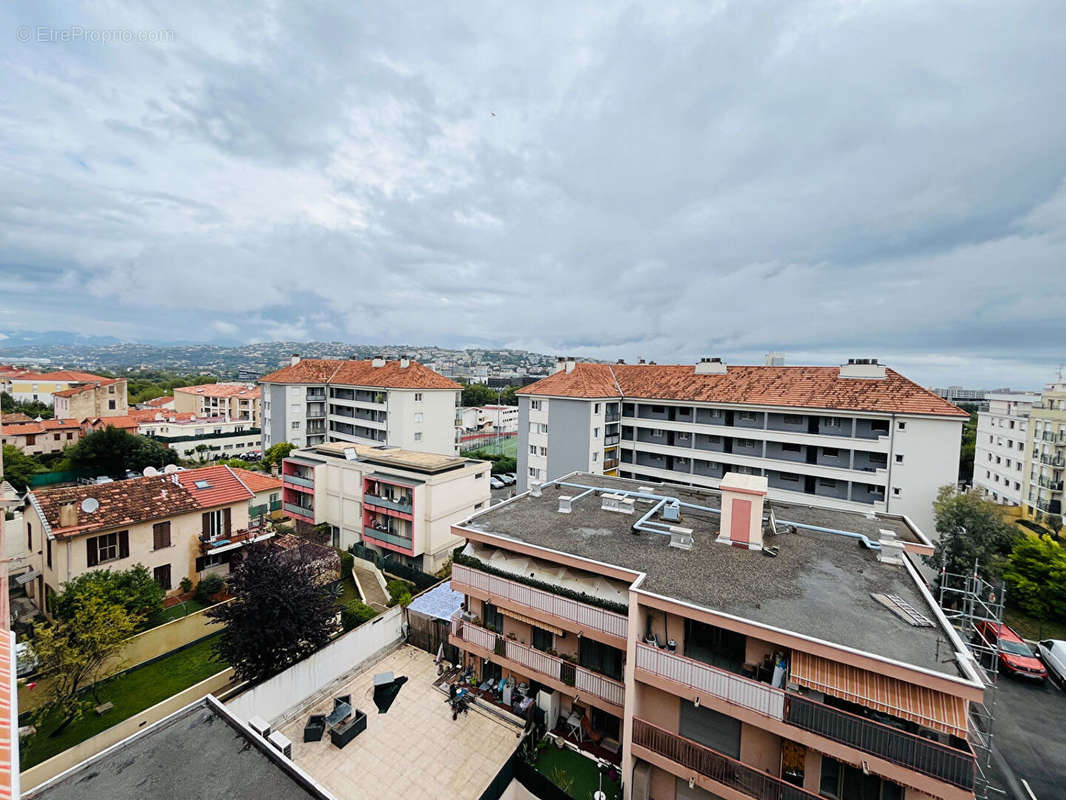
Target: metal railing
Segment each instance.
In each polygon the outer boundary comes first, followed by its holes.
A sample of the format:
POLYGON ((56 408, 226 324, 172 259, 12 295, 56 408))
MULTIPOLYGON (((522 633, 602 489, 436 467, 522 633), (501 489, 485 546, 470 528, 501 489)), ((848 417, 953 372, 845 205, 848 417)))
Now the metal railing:
POLYGON ((564 597, 511 580, 487 574, 462 564, 453 563, 451 580, 485 592, 492 597, 505 599, 533 610, 544 612, 573 623, 581 629, 590 629, 623 639, 627 636, 628 620, 626 616, 564 597))
POLYGON ((686 768, 732 789, 742 792, 759 800, 817 800, 817 795, 745 764, 700 743, 658 727, 639 718, 633 718, 633 744, 652 751, 686 768))
POLYGON ((973 754, 855 715, 797 695, 788 694, 785 720, 795 726, 926 775, 971 791, 975 787, 976 765, 973 754))
POLYGON ((618 459, 605 459, 602 466, 604 470, 609 470, 618 467, 619 463, 618 459))
POLYGON ((364 526, 364 536, 378 541, 387 543, 413 551, 413 539, 387 531, 382 531, 369 526, 364 526))
POLYGON ((231 545, 244 543, 259 537, 265 537, 274 535, 264 527, 257 527, 231 533, 229 536, 223 536, 217 539, 200 539, 200 549, 202 554, 208 554, 220 547, 231 545))
POLYGON ((413 509, 409 498, 406 502, 400 502, 377 495, 371 494, 364 494, 364 503, 373 506, 399 511, 403 513, 411 514, 413 509))
POLYGON ((487 651, 506 658, 532 671, 572 686, 579 691, 587 693, 620 707, 624 704, 624 683, 556 656, 551 655, 467 621, 463 621, 458 613, 451 620, 452 635, 487 651))
POLYGON ((282 474, 282 480, 293 485, 309 488, 314 488, 314 481, 297 475, 289 474, 282 474))
POLYGON ((313 508, 287 503, 283 503, 283 509, 287 512, 299 516, 313 519, 314 515, 314 510, 313 508))
POLYGON ((771 686, 681 655, 639 642, 636 646, 637 668, 698 691, 757 712, 780 721, 784 715, 784 692, 771 686))

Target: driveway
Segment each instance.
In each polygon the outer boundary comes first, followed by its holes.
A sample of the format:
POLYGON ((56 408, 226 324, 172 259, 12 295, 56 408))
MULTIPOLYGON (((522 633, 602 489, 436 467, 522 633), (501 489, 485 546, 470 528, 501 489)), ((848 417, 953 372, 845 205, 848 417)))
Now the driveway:
POLYGON ((1038 800, 1053 800, 1064 796, 1064 784, 1066 776, 1066 693, 1051 680, 1038 684, 1000 675, 993 730, 995 745, 1017 777, 1026 781, 1038 800))

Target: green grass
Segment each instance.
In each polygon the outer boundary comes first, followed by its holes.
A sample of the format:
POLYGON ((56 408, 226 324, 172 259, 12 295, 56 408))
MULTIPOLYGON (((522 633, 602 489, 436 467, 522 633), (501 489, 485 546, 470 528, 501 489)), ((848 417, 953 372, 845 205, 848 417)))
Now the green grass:
POLYGON ((1017 632, 1023 638, 1037 641, 1045 639, 1057 639, 1066 640, 1066 623, 1055 621, 1042 621, 1028 616, 1018 609, 1006 608, 1004 612, 1004 620, 1006 624, 1017 632))
MULTIPOLYGON (((539 755, 536 764, 536 769, 576 800, 593 800, 593 795, 600 786, 598 766, 595 762, 566 748, 559 749, 551 742, 539 755)), ((615 800, 621 796, 618 784, 611 781, 604 774, 603 789, 609 800, 615 800)))
POLYGON ((337 606, 340 607, 345 605, 351 601, 361 599, 353 579, 349 576, 344 578, 341 584, 342 592, 341 596, 337 599, 337 606))
POLYGON ((176 604, 168 608, 163 609, 157 617, 152 627, 155 627, 191 614, 208 607, 194 599, 190 600, 176 604))
MULTIPOLYGON (((49 736, 61 723, 63 715, 54 710, 41 721, 34 722, 39 732, 22 743, 20 755, 20 766, 23 771, 170 697, 179 692, 220 672, 225 667, 213 658, 212 648, 216 635, 152 663, 106 680, 99 685, 98 692, 101 703, 112 702, 115 708, 98 717, 91 707, 56 737, 49 736)), ((91 700, 92 696, 89 692, 86 696, 91 700)))
POLYGON ((500 454, 515 459, 517 458, 518 436, 509 436, 504 439, 495 441, 485 439, 485 444, 480 444, 463 451, 461 455, 469 457, 471 454, 481 451, 493 454, 500 454))

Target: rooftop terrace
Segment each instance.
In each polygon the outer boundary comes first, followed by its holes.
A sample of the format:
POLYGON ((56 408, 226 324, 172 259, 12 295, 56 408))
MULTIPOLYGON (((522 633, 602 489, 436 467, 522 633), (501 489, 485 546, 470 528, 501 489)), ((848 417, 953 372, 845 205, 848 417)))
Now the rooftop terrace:
MULTIPOLYGON (((719 514, 682 507, 679 525, 693 530, 694 547, 688 551, 669 546, 669 536, 651 532, 634 533, 631 526, 653 505, 639 502, 633 515, 601 510, 600 497, 591 494, 575 502, 569 515, 558 512, 559 495, 577 496, 582 489, 547 485, 538 499, 527 493, 480 514, 461 526, 646 574, 641 590, 956 677, 962 675, 953 658, 954 649, 942 627, 914 627, 886 608, 871 594, 895 594, 934 621, 934 611, 906 567, 878 562, 877 553, 854 538, 797 528, 796 532, 767 537, 765 543, 779 548, 777 557, 768 557, 764 552, 734 548, 715 541, 719 531, 719 514)), ((877 542, 880 528, 894 531, 902 542, 928 544, 899 517, 831 510, 769 501, 781 531, 787 521, 859 533, 877 542)), ((719 492, 656 483, 650 491, 717 510, 720 504, 719 492)), ((588 486, 635 491, 646 485, 639 481, 584 474, 569 476, 563 480, 588 486)))

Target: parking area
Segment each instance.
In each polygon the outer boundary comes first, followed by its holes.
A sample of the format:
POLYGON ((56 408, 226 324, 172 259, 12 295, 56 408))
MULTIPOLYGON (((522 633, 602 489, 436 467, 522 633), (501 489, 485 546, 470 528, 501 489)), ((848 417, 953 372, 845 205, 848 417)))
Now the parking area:
POLYGON ((1025 780, 1038 800, 1051 800, 1064 796, 1066 779, 1066 693, 1051 680, 1040 683, 1033 683, 1001 675, 996 703, 994 732, 996 746, 1017 778, 1025 780))

